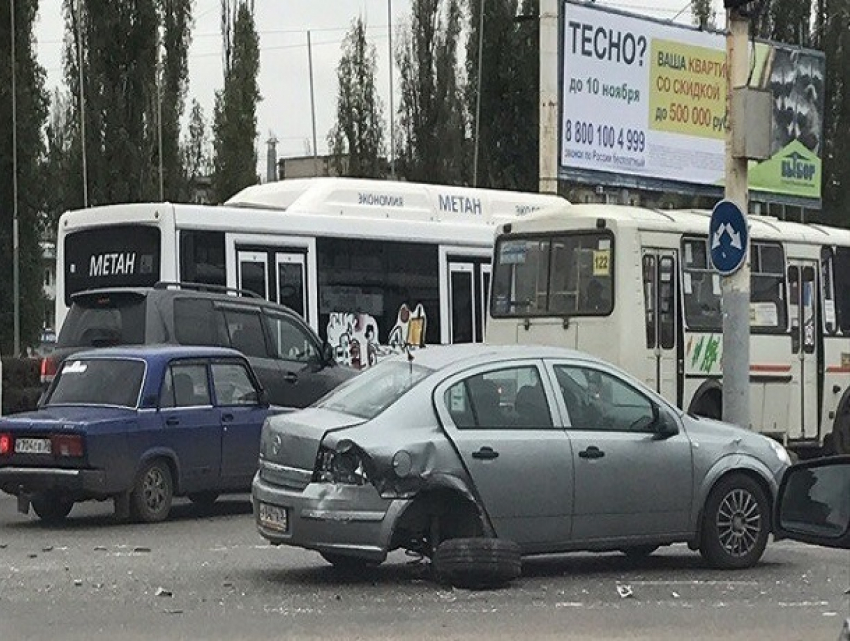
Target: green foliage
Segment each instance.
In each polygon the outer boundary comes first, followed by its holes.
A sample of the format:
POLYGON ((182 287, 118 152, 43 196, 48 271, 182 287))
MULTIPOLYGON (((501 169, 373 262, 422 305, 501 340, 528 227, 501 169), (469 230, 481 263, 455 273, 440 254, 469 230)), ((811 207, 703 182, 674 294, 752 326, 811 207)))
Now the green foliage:
MULTIPOLYGON (((41 288, 40 215, 51 186, 45 183, 40 164, 45 149, 42 131, 48 114, 49 99, 44 87, 45 71, 37 63, 33 35, 33 28, 38 8, 37 0, 14 0, 15 16, 15 54, 17 162, 21 303, 20 312, 21 346, 35 344, 43 319, 43 308, 41 288)), ((12 222, 14 213, 11 66, 11 29, 10 2, 0 2, 0 124, 0 196, 0 352, 7 355, 12 354, 14 318, 12 222)))
POLYGON ((375 46, 367 41, 365 24, 359 16, 354 22, 343 43, 343 53, 337 71, 338 82, 337 113, 337 122, 328 135, 328 141, 336 170, 340 175, 369 178, 380 178, 386 174, 383 113, 383 106, 376 90, 376 80, 377 57, 375 46))
POLYGON ((188 131, 182 146, 182 166, 184 171, 182 200, 185 201, 190 199, 194 191, 198 186, 200 177, 209 175, 211 168, 211 160, 208 149, 209 144, 206 120, 201 105, 193 99, 189 118, 188 131))
POLYGON ((821 0, 818 4, 814 45, 825 52, 826 60, 824 138, 823 220, 831 224, 850 227, 850 217, 847 212, 850 205, 850 156, 846 153, 850 145, 850 66, 846 62, 850 56, 850 0, 821 0))
MULTIPOLYGON (((79 122, 80 100, 78 45, 82 45, 88 187, 90 205, 151 200, 158 198, 156 107, 157 30, 159 22, 157 0, 134 0, 123 2, 108 0, 64 0, 67 31, 65 61, 66 82, 75 100, 73 120, 79 122)), ((77 188, 69 191, 82 195, 82 175, 80 154, 73 154, 71 178, 77 188)), ((82 205, 80 199, 70 206, 82 205)))
POLYGON ((771 0, 766 15, 762 16, 759 28, 759 34, 763 37, 789 44, 808 46, 811 40, 810 26, 812 14, 812 5, 811 0, 771 0))
POLYGON ((165 199, 174 202, 182 199, 186 191, 183 181, 184 171, 182 165, 180 142, 180 119, 183 113, 188 79, 188 50, 191 43, 192 9, 192 0, 158 0, 162 33, 162 66, 160 79, 161 87, 162 148, 164 195, 165 199))
MULTIPOLYGON (((531 0, 487 0, 484 4, 484 36, 482 61, 479 141, 478 186, 485 187, 534 191, 538 189, 539 157, 539 34, 538 3, 531 0)), ((476 104, 478 93, 478 57, 481 1, 469 0, 470 36, 467 46, 467 75, 469 79, 466 92, 467 109, 472 116, 472 130, 474 136, 476 104)))
POLYGON ((257 122, 256 109, 260 96, 257 79, 259 70, 259 43, 250 0, 239 0, 232 36, 228 41, 232 42, 226 62, 223 90, 216 93, 213 128, 213 146, 214 150, 212 184, 213 199, 217 202, 222 202, 245 187, 257 182, 257 156, 255 144, 257 136, 257 122))
POLYGON ((458 81, 457 44, 461 31, 461 14, 458 0, 413 0, 411 25, 403 34, 396 54, 400 72, 401 84, 397 153, 399 175, 410 181, 455 184, 469 183, 471 159, 467 137, 468 119, 464 108, 463 93, 458 81))
POLYGON ((4 358, 2 360, 3 367, 2 384, 3 393, 2 398, 2 414, 6 415, 21 412, 35 410, 42 391, 40 380, 40 360, 28 358, 4 358))
POLYGON ((716 27, 716 11, 714 10, 712 0, 692 0, 691 5, 691 9, 694 25, 704 30, 716 27))

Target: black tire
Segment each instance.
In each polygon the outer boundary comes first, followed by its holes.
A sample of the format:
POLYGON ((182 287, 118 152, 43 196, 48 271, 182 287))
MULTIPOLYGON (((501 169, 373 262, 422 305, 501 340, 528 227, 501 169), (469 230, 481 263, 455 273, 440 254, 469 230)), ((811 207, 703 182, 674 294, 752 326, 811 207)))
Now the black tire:
POLYGON ((31 501, 32 508, 38 517, 47 524, 54 524, 63 521, 70 513, 74 505, 74 501, 70 499, 54 493, 43 493, 33 497, 31 501))
POLYGON ((131 509, 134 520, 147 523, 159 522, 165 520, 170 512, 173 496, 173 480, 170 468, 164 460, 158 459, 146 463, 139 473, 131 495, 131 509))
POLYGON ((743 474, 732 474, 719 481, 709 494, 704 509, 699 549, 702 556, 712 567, 723 569, 740 569, 752 567, 759 561, 765 549, 770 531, 770 503, 761 486, 750 477, 743 474))
POLYGON ((211 508, 218 498, 221 493, 214 491, 202 491, 204 492, 189 493, 188 497, 191 502, 198 507, 203 509, 207 509, 211 508))
POLYGON ((433 558, 433 563, 436 577, 439 582, 456 587, 471 589, 485 589, 502 587, 521 575, 521 551, 519 546, 514 542, 493 538, 457 538, 444 541, 438 546, 433 558))
POLYGON ((839 410, 832 433, 831 444, 834 453, 841 455, 850 454, 850 406, 845 405, 839 410))
POLYGON ((692 411, 697 416, 714 420, 722 420, 722 406, 720 401, 716 398, 716 394, 710 393, 705 393, 695 405, 692 411))
POLYGON ((645 558, 653 554, 657 550, 659 546, 657 545, 645 544, 647 545, 639 545, 627 547, 620 550, 624 555, 631 559, 640 559, 645 558))
POLYGON ((376 567, 381 564, 377 562, 359 557, 336 553, 328 552, 319 552, 323 559, 332 565, 337 570, 348 573, 354 573, 362 571, 366 569, 376 567))

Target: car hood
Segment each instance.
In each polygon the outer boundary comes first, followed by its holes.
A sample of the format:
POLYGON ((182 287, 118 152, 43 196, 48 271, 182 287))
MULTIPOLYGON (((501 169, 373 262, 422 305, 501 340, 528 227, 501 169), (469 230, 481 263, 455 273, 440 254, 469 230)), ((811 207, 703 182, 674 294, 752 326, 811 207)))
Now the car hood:
POLYGON ((135 416, 136 410, 123 408, 87 406, 57 406, 48 407, 35 411, 16 414, 0 418, 0 429, 20 430, 71 427, 113 421, 135 416))
POLYGON ((260 458, 277 464, 304 470, 312 470, 315 466, 319 448, 324 437, 330 431, 364 423, 366 419, 322 408, 308 408, 306 409, 269 417, 263 426, 260 449, 260 458))

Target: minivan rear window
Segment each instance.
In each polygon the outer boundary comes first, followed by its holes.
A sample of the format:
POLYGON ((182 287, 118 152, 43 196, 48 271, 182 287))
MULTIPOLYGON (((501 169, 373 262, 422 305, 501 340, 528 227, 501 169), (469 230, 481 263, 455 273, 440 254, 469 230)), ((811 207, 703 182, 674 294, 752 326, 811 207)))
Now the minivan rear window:
POLYGON ((57 347, 101 347, 105 346, 143 344, 145 339, 146 296, 138 294, 122 293, 120 294, 88 295, 75 298, 58 337, 57 347))

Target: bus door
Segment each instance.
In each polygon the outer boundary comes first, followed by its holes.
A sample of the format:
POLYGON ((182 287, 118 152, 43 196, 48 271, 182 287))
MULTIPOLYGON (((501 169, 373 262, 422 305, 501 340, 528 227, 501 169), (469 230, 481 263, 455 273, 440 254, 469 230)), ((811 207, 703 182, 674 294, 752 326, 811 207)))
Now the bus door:
POLYGON ((268 257, 266 252, 256 251, 238 251, 237 255, 238 271, 237 276, 238 288, 244 290, 253 292, 265 299, 269 299, 269 281, 267 272, 268 262, 268 257))
POLYGON ((788 274, 792 349, 792 385, 788 431, 793 438, 818 438, 818 397, 817 392, 818 370, 817 308, 815 303, 817 288, 816 276, 818 265, 816 261, 789 260, 788 274))
POLYGON ((682 403, 684 364, 681 346, 679 303, 677 280, 677 250, 644 248, 642 259, 643 287, 645 314, 645 339, 650 376, 647 382, 668 401, 675 402, 680 408, 682 403))
POLYGON ((488 304, 491 269, 489 258, 452 256, 448 258, 449 296, 449 342, 454 343, 471 343, 483 341, 488 304))
POLYGON ((277 252, 275 256, 276 264, 276 277, 277 283, 276 302, 294 310, 306 319, 307 301, 307 291, 305 286, 306 276, 306 265, 305 254, 299 253, 277 252))

